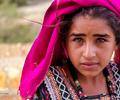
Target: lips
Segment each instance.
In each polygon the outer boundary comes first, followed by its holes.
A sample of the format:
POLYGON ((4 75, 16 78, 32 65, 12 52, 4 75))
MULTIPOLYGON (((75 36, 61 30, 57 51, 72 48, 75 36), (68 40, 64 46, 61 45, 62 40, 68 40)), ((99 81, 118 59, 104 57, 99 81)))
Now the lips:
POLYGON ((82 62, 84 63, 80 63, 83 68, 88 69, 93 69, 97 68, 99 63, 93 62, 82 62))
POLYGON ((90 66, 95 65, 99 63, 89 62, 85 62, 80 64, 90 66))

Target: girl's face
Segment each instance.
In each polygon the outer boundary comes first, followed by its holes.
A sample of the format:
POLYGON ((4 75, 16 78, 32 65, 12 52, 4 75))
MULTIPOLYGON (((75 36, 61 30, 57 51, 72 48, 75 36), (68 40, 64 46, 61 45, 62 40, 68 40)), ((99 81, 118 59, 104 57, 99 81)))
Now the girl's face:
POLYGON ((77 70, 79 73, 85 76, 91 76, 93 77, 101 73, 103 69, 107 66, 111 58, 111 57, 116 45, 114 33, 110 27, 109 27, 107 23, 104 19, 96 18, 92 18, 88 16, 84 17, 82 16, 78 16, 73 19, 73 23, 71 26, 70 32, 68 33, 66 41, 66 47, 67 53, 73 65, 77 70))

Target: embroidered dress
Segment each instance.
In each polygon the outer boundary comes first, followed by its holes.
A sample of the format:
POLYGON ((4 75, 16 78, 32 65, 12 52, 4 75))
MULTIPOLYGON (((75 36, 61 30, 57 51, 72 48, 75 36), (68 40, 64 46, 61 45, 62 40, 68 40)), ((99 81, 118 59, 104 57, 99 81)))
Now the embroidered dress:
MULTIPOLYGON (((79 100, 79 99, 78 95, 77 95, 75 90, 70 82, 66 77, 63 71, 62 72, 62 68, 58 66, 51 66, 47 74, 43 83, 41 84, 36 93, 36 95, 33 100, 79 100)), ((114 83, 116 87, 116 95, 113 100, 120 100, 120 73, 116 63, 112 62, 111 61, 107 67, 108 70, 113 82, 114 82, 114 83)), ((105 96, 104 99, 101 100, 106 100, 108 99, 105 99, 105 96)), ((94 99, 90 99, 88 100, 92 100, 94 99)), ((89 99, 84 99, 87 100, 89 99)), ((80 100, 82 100, 81 98, 80 100)))

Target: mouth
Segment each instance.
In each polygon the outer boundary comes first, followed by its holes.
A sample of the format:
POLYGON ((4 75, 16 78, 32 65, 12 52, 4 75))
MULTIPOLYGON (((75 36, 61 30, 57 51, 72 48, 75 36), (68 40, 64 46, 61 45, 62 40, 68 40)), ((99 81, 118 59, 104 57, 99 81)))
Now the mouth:
POLYGON ((92 70, 98 68, 99 63, 93 62, 84 62, 79 64, 83 67, 82 68, 89 70, 92 70))

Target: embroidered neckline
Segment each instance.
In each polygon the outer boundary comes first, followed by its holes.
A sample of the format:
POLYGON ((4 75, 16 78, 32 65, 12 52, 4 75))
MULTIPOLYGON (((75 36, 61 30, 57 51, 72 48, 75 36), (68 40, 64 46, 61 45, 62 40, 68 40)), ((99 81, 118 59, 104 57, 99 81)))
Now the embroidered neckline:
MULTIPOLYGON (((104 76, 108 76, 106 78, 107 85, 109 90, 109 94, 102 94, 91 96, 86 96, 83 92, 83 91, 78 92, 82 95, 80 96, 79 96, 77 91, 74 89, 72 89, 76 91, 75 92, 76 93, 78 98, 81 100, 84 98, 84 100, 86 99, 97 98, 100 100, 99 98, 103 97, 107 96, 106 97, 110 96, 111 100, 115 100, 116 96, 116 88, 113 82, 112 83, 113 77, 111 80, 111 77, 109 73, 107 66, 104 71, 104 74, 107 74, 104 76)), ((71 87, 71 82, 66 83, 65 80, 68 78, 66 76, 67 72, 66 74, 63 67, 60 68, 60 66, 54 66, 56 67, 52 66, 51 65, 52 72, 55 77, 56 77, 57 74, 57 77, 60 76, 61 76, 62 79, 63 77, 62 82, 63 85, 64 84, 65 88, 66 86, 73 99, 74 95, 73 97, 72 95, 74 92, 72 94, 71 91, 69 91, 69 87, 66 85, 70 84, 71 87), (57 70, 57 73, 56 72, 57 70)), ((56 82, 59 83, 61 84, 60 82, 56 82)), ((70 81, 69 78, 68 81, 70 81)), ((110 67, 109 65, 108 67, 110 67)))
MULTIPOLYGON (((64 70, 64 68, 67 68, 64 66, 62 67, 58 66, 49 66, 52 67, 53 70, 50 71, 51 73, 52 74, 47 75, 44 81, 45 85, 46 88, 48 92, 51 99, 56 100, 57 95, 55 94, 58 94, 54 91, 53 87, 55 86, 51 84, 51 80, 55 81, 57 83, 57 87, 54 88, 56 88, 60 91, 59 92, 63 92, 63 90, 60 90, 58 84, 61 84, 61 82, 58 82, 55 80, 57 77, 56 78, 52 76, 56 76, 56 74, 60 74, 58 75, 63 79, 62 84, 64 84, 64 85, 68 90, 68 91, 72 98, 71 99, 67 97, 65 98, 64 96, 64 99, 68 98, 66 99, 69 100, 79 100, 78 96, 76 92, 76 89, 75 89, 73 84, 72 84, 70 79, 68 79, 70 78, 65 76, 69 74, 66 73, 66 69, 64 70), (53 74, 54 69, 55 70, 59 72, 59 73, 54 72, 53 74), (53 77, 51 78, 49 78, 49 77, 49 75, 50 75, 50 77, 53 77), (62 68, 63 68, 63 70, 61 70, 62 68), (52 88, 52 92, 51 90, 52 88)), ((112 100, 119 100, 120 98, 120 94, 119 90, 120 84, 119 85, 120 81, 120 75, 119 70, 116 63, 112 61, 107 68, 111 78, 112 78, 112 80, 116 87, 116 92, 117 96, 112 100)), ((62 93, 60 93, 59 96, 61 96, 61 100, 63 98, 62 95, 63 97, 62 93)), ((106 93, 105 95, 107 95, 106 93)), ((81 98, 80 100, 82 100, 81 98)), ((64 92, 65 94, 65 91, 64 92)))
POLYGON ((114 100, 116 96, 116 88, 113 82, 112 81, 108 71, 106 67, 103 71, 104 77, 105 75, 107 87, 109 94, 102 94, 90 96, 87 96, 84 92, 83 94, 83 90, 81 86, 80 85, 79 81, 78 81, 76 78, 75 83, 77 87, 77 90, 76 90, 78 97, 79 95, 80 100, 83 99, 99 99, 99 100, 103 97, 108 96, 112 99, 110 100, 114 100))

